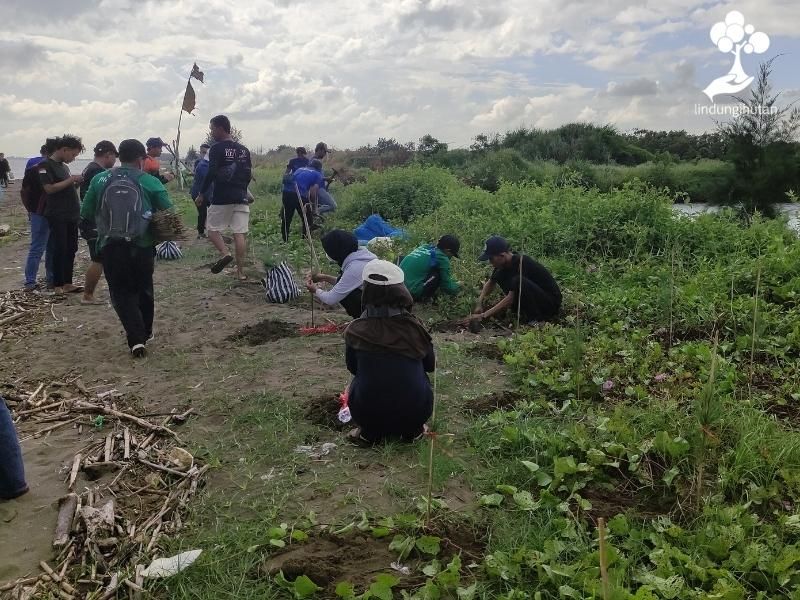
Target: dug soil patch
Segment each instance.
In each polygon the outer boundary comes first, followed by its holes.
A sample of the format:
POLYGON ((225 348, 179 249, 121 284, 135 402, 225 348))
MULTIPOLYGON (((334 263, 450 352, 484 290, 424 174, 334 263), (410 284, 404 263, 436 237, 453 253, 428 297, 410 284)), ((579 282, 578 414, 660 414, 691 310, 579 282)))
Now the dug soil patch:
POLYGON ((495 360, 500 362, 504 362, 504 352, 495 343, 487 342, 485 343, 477 343, 471 346, 466 349, 466 355, 495 360))
POLYGON ((327 393, 312 399, 306 404, 304 415, 307 420, 316 425, 331 429, 340 430, 345 426, 338 418, 338 414, 341 407, 339 397, 339 393, 327 393))
POLYGON ((231 335, 226 338, 226 341, 253 346, 260 345, 289 337, 296 337, 298 334, 297 326, 283 321, 267 319, 254 325, 246 325, 231 335))
POLYGON ((465 404, 465 408, 470 411, 477 414, 488 414, 500 409, 512 408, 517 403, 523 399, 522 395, 516 392, 506 390, 492 393, 468 400, 465 404))
POLYGON ((641 518, 653 518, 658 516, 670 514, 675 508, 674 500, 666 497, 658 497, 650 496, 643 492, 638 493, 627 489, 619 488, 613 490, 599 487, 587 487, 581 492, 582 496, 592 504, 592 509, 583 513, 590 520, 596 523, 598 518, 602 517, 608 520, 619 514, 624 514, 630 512, 641 518))
POLYGON ((290 581, 304 575, 325 590, 325 597, 334 597, 334 591, 337 583, 345 581, 353 583, 358 593, 362 591, 374 580, 376 575, 382 572, 393 574, 401 580, 400 587, 412 580, 412 576, 405 576, 391 568, 390 563, 397 561, 397 556, 388 549, 390 541, 363 537, 345 538, 331 535, 326 537, 313 538, 308 542, 295 546, 283 553, 269 557, 260 567, 260 575, 274 576, 282 571, 286 579, 290 581))

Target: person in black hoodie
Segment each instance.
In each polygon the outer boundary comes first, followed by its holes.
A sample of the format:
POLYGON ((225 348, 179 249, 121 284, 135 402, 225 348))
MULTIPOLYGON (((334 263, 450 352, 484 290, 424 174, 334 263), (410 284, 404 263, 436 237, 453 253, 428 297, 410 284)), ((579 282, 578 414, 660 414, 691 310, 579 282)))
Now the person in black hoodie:
POLYGON ((354 376, 348 391, 348 403, 354 421, 359 427, 350 433, 350 440, 361 445, 370 445, 385 439, 397 438, 408 441, 414 440, 424 432, 424 424, 432 414, 433 391, 427 374, 435 370, 435 356, 431 337, 420 321, 409 312, 414 302, 404 284, 403 270, 388 261, 376 259, 365 266, 363 273, 363 316, 351 323, 344 332, 347 368, 354 376))

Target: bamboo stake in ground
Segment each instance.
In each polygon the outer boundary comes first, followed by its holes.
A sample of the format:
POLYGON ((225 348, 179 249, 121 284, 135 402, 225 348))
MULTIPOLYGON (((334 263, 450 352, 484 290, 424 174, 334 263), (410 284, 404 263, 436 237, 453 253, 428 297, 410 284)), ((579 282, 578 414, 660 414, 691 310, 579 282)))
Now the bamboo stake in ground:
MULTIPOLYGON (((311 269, 312 275, 318 268, 318 264, 316 259, 316 255, 311 234, 311 232, 300 192, 296 182, 294 185, 297 198, 300 209, 301 216, 303 220, 305 234, 309 245, 311 256, 311 269)), ((310 292, 311 327, 315 327, 314 298, 314 294, 310 292)))
POLYGON ((603 600, 609 600, 609 581, 607 569, 606 538, 605 540, 605 519, 601 516, 598 520, 599 544, 599 558, 602 584, 603 600))
POLYGON ((750 361, 750 372, 749 377, 751 385, 752 383, 754 364, 754 357, 756 341, 756 336, 758 312, 758 306, 760 290, 761 270, 761 261, 759 260, 757 272, 756 288, 755 291, 752 330, 750 361))
POLYGON ((519 263, 519 267, 518 278, 519 282, 517 298, 517 312, 516 329, 518 330, 520 326, 521 310, 522 282, 522 278, 523 256, 524 246, 520 246, 519 263))
POLYGON ((433 465, 436 434, 435 429, 437 428, 436 419, 437 397, 437 370, 434 368, 433 379, 433 403, 431 421, 431 426, 432 430, 429 433, 430 444, 429 449, 428 482, 427 495, 427 505, 426 528, 430 527, 432 504, 433 474, 433 465))

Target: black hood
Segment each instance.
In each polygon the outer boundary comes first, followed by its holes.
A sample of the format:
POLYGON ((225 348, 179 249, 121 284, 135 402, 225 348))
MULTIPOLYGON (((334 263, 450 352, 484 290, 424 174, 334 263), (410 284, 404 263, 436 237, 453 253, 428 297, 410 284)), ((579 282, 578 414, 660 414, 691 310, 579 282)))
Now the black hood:
POLYGON ((348 255, 358 250, 358 240, 352 233, 342 230, 334 230, 322 237, 321 241, 323 248, 328 256, 341 266, 348 255))

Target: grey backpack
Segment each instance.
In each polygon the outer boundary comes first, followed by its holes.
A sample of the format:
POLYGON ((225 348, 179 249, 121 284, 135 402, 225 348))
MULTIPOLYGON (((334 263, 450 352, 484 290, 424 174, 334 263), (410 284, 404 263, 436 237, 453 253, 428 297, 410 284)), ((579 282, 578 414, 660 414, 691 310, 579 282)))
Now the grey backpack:
POLYGON ((109 239, 130 241, 138 239, 147 231, 150 223, 149 215, 150 211, 145 209, 142 189, 138 180, 145 174, 141 171, 115 168, 110 171, 110 176, 103 190, 96 216, 96 222, 98 234, 109 239))

